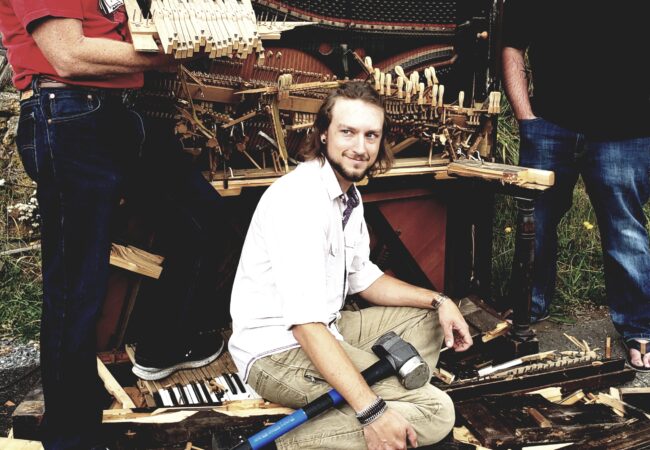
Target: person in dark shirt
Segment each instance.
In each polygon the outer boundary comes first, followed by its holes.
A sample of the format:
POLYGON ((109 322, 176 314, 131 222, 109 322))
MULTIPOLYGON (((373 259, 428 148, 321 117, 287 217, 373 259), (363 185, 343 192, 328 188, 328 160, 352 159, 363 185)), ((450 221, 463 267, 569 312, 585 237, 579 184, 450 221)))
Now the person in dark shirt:
POLYGON ((520 165, 555 171, 556 184, 541 196, 535 207, 536 238, 533 289, 532 322, 548 318, 551 300, 555 289, 558 223, 571 206, 573 190, 579 175, 583 180, 597 217, 602 240, 607 295, 611 317, 628 350, 628 363, 637 370, 650 370, 650 353, 642 354, 643 342, 650 342, 650 250, 643 207, 650 195, 650 75, 644 58, 650 51, 645 22, 650 8, 647 3, 626 1, 615 5, 609 2, 578 0, 563 2, 556 0, 506 0, 504 7, 503 50, 503 73, 505 90, 519 124, 520 140, 520 165), (526 50, 531 68, 533 95, 529 97, 529 79, 525 64, 526 50))

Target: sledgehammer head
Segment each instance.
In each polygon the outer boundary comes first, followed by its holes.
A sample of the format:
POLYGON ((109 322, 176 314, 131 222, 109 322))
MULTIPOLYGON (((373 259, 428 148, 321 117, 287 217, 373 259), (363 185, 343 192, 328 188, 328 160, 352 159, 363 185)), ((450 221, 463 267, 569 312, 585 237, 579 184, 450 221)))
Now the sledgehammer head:
POLYGON ((398 378, 403 386, 407 389, 416 389, 425 385, 431 379, 430 369, 413 346, 391 331, 380 337, 372 347, 373 352, 379 357, 388 360, 398 374, 398 378))

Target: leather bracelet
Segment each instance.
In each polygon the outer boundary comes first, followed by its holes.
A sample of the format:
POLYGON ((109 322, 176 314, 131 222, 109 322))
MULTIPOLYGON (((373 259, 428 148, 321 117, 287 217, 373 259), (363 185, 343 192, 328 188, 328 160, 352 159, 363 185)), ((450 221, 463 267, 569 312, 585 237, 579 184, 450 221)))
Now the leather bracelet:
POLYGON ((382 400, 383 404, 382 408, 373 414, 363 419, 363 420, 359 419, 360 424, 365 427, 366 426, 372 423, 382 416, 386 411, 387 409, 387 404, 382 400))
POLYGON ((367 421, 387 406, 384 400, 380 396, 376 396, 378 397, 368 406, 361 411, 356 413, 356 417, 362 425, 365 423, 371 423, 367 421))
POLYGON ((361 425, 365 426, 370 424, 381 417, 381 415, 385 413, 388 406, 382 397, 377 396, 374 402, 356 414, 357 419, 361 425))
POLYGON ((436 293, 432 299, 431 302, 431 306, 434 311, 437 311, 444 302, 449 300, 450 301, 451 299, 445 295, 440 293, 436 293))

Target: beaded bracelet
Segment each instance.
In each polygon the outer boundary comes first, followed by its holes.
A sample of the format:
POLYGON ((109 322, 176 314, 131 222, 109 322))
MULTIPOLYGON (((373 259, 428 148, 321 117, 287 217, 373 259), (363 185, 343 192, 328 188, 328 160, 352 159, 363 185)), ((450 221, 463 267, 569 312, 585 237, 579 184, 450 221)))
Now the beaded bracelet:
POLYGON ((378 418, 385 412, 387 408, 387 404, 381 397, 377 396, 376 400, 363 410, 357 413, 356 412, 356 417, 363 426, 367 425, 371 423, 378 418))

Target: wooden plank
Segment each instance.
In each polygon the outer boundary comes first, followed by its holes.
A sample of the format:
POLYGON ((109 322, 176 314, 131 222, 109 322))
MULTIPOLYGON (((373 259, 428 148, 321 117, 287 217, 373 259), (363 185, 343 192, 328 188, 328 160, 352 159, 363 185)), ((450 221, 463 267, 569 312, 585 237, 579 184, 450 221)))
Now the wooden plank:
POLYGON ((2 437, 0 437, 0 448, 4 450, 43 450, 42 442, 36 441, 17 439, 13 439, 2 437))
POLYGON ((149 253, 132 246, 124 246, 113 243, 111 249, 110 264, 114 266, 156 279, 160 277, 162 270, 161 264, 164 258, 160 256, 149 253))
POLYGON ((455 406, 457 413, 467 423, 467 427, 483 446, 491 447, 494 443, 505 442, 511 442, 515 437, 510 429, 503 424, 495 417, 494 412, 489 410, 484 404, 477 402, 468 402, 466 403, 457 403, 455 406))
POLYGON ((108 392, 121 404, 123 408, 135 408, 136 406, 128 395, 99 358, 97 358, 97 367, 99 376, 108 392))

